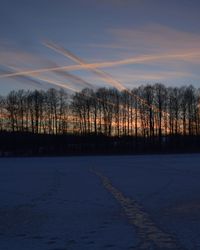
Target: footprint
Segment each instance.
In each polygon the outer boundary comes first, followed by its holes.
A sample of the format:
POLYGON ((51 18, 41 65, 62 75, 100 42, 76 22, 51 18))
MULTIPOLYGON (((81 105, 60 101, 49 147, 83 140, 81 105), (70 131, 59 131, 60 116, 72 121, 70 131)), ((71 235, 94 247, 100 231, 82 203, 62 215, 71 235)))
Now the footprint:
POLYGON ((91 231, 88 233, 93 234, 97 233, 95 232, 97 231, 91 231))
POLYGON ((51 237, 50 240, 58 240, 60 238, 58 237, 51 237))
POLYGON ((89 245, 91 245, 95 243, 94 241, 90 241, 86 243, 89 245))
POLYGON ((103 248, 112 248, 116 246, 112 244, 108 244, 103 246, 105 247, 103 248))
POLYGON ((44 237, 40 236, 36 236, 32 237, 32 239, 44 239, 44 237))
POLYGON ((103 225, 98 228, 102 229, 105 229, 106 227, 107 226, 103 225))
POLYGON ((88 239, 90 237, 86 236, 82 236, 81 239, 88 239))
POLYGON ((128 250, 133 250, 136 249, 134 250, 138 249, 134 246, 130 246, 129 248, 128 246, 128 250))
POLYGON ((66 250, 66 248, 61 248, 63 247, 59 248, 54 248, 51 250, 66 250))
POLYGON ((68 245, 76 244, 76 241, 74 240, 70 240, 66 243, 68 243, 68 245))
POLYGON ((28 235, 24 234, 17 234, 16 237, 26 237, 28 235))
POLYGON ((55 244, 57 242, 55 240, 51 240, 46 243, 50 245, 52 244, 55 244))

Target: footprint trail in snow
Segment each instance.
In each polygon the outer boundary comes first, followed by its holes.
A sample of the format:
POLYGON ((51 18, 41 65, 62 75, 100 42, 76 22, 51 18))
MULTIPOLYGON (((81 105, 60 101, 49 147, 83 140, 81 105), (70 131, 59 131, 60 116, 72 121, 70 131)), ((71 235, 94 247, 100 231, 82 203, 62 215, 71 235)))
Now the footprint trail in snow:
POLYGON ((128 219, 129 223, 133 225, 137 229, 140 240, 140 245, 136 247, 139 250, 143 249, 158 250, 164 250, 171 249, 182 250, 184 249, 176 239, 175 237, 159 228, 155 223, 150 217, 148 213, 134 200, 127 197, 119 190, 113 186, 109 178, 105 176, 100 172, 92 167, 91 171, 100 178, 102 184, 107 191, 112 194, 112 195, 117 201, 121 206, 128 219))

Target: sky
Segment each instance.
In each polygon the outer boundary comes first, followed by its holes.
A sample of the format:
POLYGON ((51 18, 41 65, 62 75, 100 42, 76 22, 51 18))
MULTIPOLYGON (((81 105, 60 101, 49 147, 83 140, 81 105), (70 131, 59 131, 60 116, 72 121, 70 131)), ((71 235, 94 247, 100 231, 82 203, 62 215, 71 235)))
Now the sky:
POLYGON ((196 0, 75 0, 0 0, 0 96, 5 94, 14 89, 34 89, 63 88, 70 92, 76 91, 86 87, 115 87, 119 89, 128 88, 130 89, 145 84, 162 83, 169 86, 193 85, 200 88, 200 75, 199 71, 200 61, 200 18, 199 14, 200 2, 196 0))

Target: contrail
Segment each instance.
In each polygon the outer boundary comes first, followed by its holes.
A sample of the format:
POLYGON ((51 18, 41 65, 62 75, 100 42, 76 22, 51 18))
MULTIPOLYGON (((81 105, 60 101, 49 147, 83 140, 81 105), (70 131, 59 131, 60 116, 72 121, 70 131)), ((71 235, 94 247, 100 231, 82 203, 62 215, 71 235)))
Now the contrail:
POLYGON ((69 78, 73 83, 78 84, 82 87, 83 87, 83 85, 87 86, 89 88, 94 88, 94 86, 90 83, 86 81, 80 77, 72 74, 65 71, 63 71, 59 70, 61 71, 57 71, 54 73, 59 73, 61 76, 69 78))
MULTIPOLYGON (((42 73, 48 72, 55 71, 55 73, 57 73, 61 74, 61 75, 69 78, 74 81, 80 85, 84 85, 83 84, 87 87, 93 88, 93 85, 90 83, 79 77, 64 71, 63 71, 65 67, 66 66, 62 67, 56 66, 52 68, 47 69, 35 70, 27 71, 23 71, 13 67, 9 66, 5 66, 11 68, 15 70, 15 72, 12 72, 8 70, 4 70, 4 74, 0 74, 0 78, 5 78, 9 77, 18 78, 18 77, 28 79, 29 75, 30 76, 36 77, 38 75, 42 73)), ((30 80, 35 81, 30 78, 29 79, 30 80)), ((68 67, 67 65, 66 67, 68 67)))
MULTIPOLYGON (((148 105, 145 100, 144 100, 137 95, 133 93, 129 90, 126 88, 125 88, 123 84, 117 80, 113 79, 113 78, 103 71, 100 70, 93 67, 89 67, 89 71, 90 70, 95 73, 99 76, 101 77, 108 83, 120 90, 126 90, 132 95, 138 99, 139 101, 147 106, 152 108, 152 106, 148 105)), ((88 65, 84 60, 75 55, 71 52, 67 50, 49 42, 44 44, 48 47, 65 56, 69 58, 75 62, 80 64, 81 66, 88 65)))
POLYGON ((124 90, 125 88, 120 82, 114 79, 108 74, 103 71, 98 69, 93 65, 89 66, 89 64, 83 60, 78 57, 68 50, 58 46, 52 43, 48 42, 45 43, 45 44, 48 48, 52 49, 57 52, 69 58, 75 62, 81 65, 81 66, 85 66, 88 65, 88 67, 87 69, 94 73, 111 85, 115 87, 119 90, 124 90))
MULTIPOLYGON (((34 79, 30 76, 25 76, 21 75, 20 77, 19 75, 17 76, 12 77, 17 80, 21 79, 19 80, 22 81, 29 81, 29 84, 33 86, 35 86, 36 85, 41 87, 42 83, 41 85, 41 82, 35 79, 34 79)), ((6 71, 6 74, 13 74, 13 71, 17 70, 16 69, 16 68, 6 65, 7 68, 5 69, 1 69, 0 71, 5 73, 6 71)))
MULTIPOLYGON (((103 71, 94 67, 94 65, 88 68, 90 71, 96 74, 102 78, 108 83, 115 87, 119 90, 124 90, 128 91, 128 93, 136 98, 140 103, 153 110, 157 112, 161 112, 160 109, 158 108, 154 105, 149 105, 146 100, 145 100, 132 92, 128 89, 119 81, 114 79, 109 75, 103 71)), ((49 42, 47 43, 46 41, 46 46, 63 55, 69 58, 75 62, 80 64, 81 66, 90 65, 82 59, 75 55, 71 52, 62 47, 60 48, 59 46, 49 42)), ((162 111, 162 113, 167 115, 168 117, 169 115, 169 113, 164 111, 162 111)))
MULTIPOLYGON (((15 78, 23 79, 33 82, 31 83, 36 83, 36 84, 41 86, 42 87, 43 87, 42 83, 39 81, 45 82, 54 86, 57 86, 65 89, 69 89, 73 91, 73 92, 77 92, 78 90, 68 85, 66 86, 67 85, 58 81, 52 80, 51 80, 45 77, 39 76, 35 76, 35 74, 31 74, 27 76, 16 76, 15 78)), ((19 69, 18 68, 9 66, 10 69, 11 67, 11 69, 16 71, 17 70, 21 70, 19 69)))
MULTIPOLYGON (((154 61, 162 59, 191 59, 189 58, 200 56, 200 53, 188 52, 186 53, 175 53, 171 54, 167 53, 163 54, 156 54, 150 55, 152 54, 139 56, 116 61, 112 61, 97 63, 87 64, 89 63, 83 63, 84 67, 93 68, 98 68, 111 67, 123 65, 130 64, 142 63, 150 61, 154 61)), ((43 42, 43 43, 45 46, 50 48, 59 53, 66 53, 68 54, 68 58, 70 58, 75 61, 76 60, 74 59, 79 60, 81 59, 76 56, 75 56, 69 51, 68 50, 53 43, 48 41, 49 42, 43 42)))
POLYGON ((46 82, 55 86, 56 86, 66 89, 72 90, 73 92, 77 92, 78 90, 68 85, 66 86, 65 84, 58 81, 47 79, 49 78, 42 77, 38 77, 37 75, 37 79, 38 79, 42 81, 46 82))
MULTIPOLYGON (((60 70, 56 70, 54 73, 62 76, 63 77, 69 78, 71 81, 77 85, 77 84, 81 86, 82 88, 83 86, 81 85, 84 85, 89 88, 93 88, 93 85, 80 77, 70 73, 66 71, 60 70)), ((59 67, 56 63, 48 60, 46 60, 48 64, 49 64, 53 67, 59 67)))
MULTIPOLYGON (((50 72, 55 71, 53 72, 60 71, 74 71, 84 69, 89 69, 94 68, 94 69, 98 68, 113 67, 122 65, 135 64, 143 63, 148 62, 155 61, 163 59, 190 59, 195 56, 195 57, 200 56, 200 54, 196 53, 182 53, 180 54, 170 54, 150 55, 145 55, 132 58, 124 59, 125 60, 112 61, 97 63, 84 64, 80 65, 61 66, 48 68, 44 68, 35 70, 30 70, 17 72, 13 73, 5 74, 0 75, 0 78, 4 78, 9 77, 33 74, 38 74, 46 72, 50 72)), ((44 43, 46 47, 47 46, 50 47, 50 44, 44 43)), ((112 82, 111 78, 109 82, 112 82)), ((117 81, 115 85, 118 85, 117 81)), ((109 76, 108 74, 105 75, 109 76)))

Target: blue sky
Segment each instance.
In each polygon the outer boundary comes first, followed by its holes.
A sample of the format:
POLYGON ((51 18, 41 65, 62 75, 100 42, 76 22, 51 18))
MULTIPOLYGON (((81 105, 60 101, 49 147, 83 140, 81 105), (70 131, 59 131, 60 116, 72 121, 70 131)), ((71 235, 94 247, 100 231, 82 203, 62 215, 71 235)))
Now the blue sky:
POLYGON ((93 86, 114 86, 118 82, 125 87, 131 88, 143 84, 161 82, 169 86, 177 86, 189 84, 199 87, 200 45, 200 32, 199 28, 200 22, 199 12, 200 4, 197 0, 186 0, 107 0, 0 0, 1 5, 0 12, 0 86, 1 94, 5 94, 12 89, 33 89, 37 88, 46 89, 50 87, 64 88, 74 90, 78 90, 88 86, 87 82, 93 86), (68 56, 69 51, 85 61, 90 66, 71 69, 67 67, 70 65, 80 65, 79 62, 68 56), (66 69, 59 68, 67 65, 66 69), (94 71, 103 72, 98 74, 94 71), (105 62, 110 62, 109 66, 105 62))

